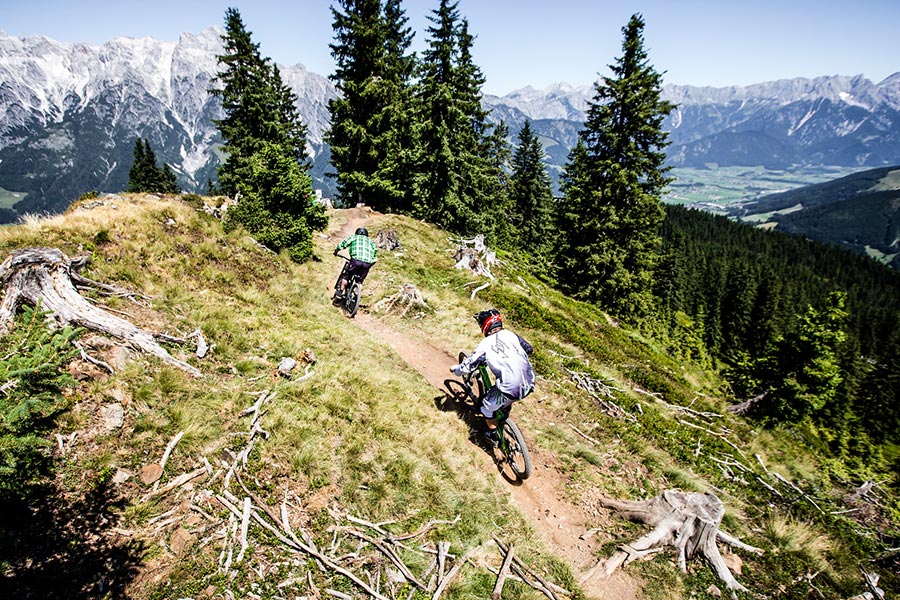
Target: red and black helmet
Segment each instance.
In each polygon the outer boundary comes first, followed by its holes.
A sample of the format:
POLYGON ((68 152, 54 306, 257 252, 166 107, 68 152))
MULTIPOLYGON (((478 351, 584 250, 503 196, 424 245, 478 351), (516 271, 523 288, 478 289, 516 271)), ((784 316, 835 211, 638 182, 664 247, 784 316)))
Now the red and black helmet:
POLYGON ((474 317, 481 329, 482 333, 486 336, 493 332, 493 330, 498 329, 503 327, 501 314, 498 310, 491 308, 475 314, 474 317))

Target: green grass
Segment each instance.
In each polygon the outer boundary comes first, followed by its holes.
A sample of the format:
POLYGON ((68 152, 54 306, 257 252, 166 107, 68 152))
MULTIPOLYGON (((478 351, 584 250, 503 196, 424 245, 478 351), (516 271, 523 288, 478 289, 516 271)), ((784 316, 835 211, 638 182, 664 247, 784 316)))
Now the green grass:
MULTIPOLYGON (((260 423, 267 435, 256 443, 241 480, 276 509, 287 493, 299 499, 303 524, 325 548, 333 541, 334 510, 376 522, 390 522, 392 532, 411 531, 431 520, 460 520, 433 530, 427 541, 450 541, 456 554, 498 535, 516 546, 516 553, 579 597, 577 578, 513 504, 456 414, 435 408, 435 389, 383 341, 348 320, 329 303, 329 292, 340 264, 329 256, 346 213, 338 212, 325 235, 315 237, 317 259, 301 265, 264 251, 241 232, 224 235, 218 222, 173 199, 149 201, 138 196, 119 203, 119 209, 72 210, 66 215, 0 230, 0 249, 53 244, 71 256, 93 249, 86 277, 147 294, 148 306, 98 297, 97 302, 125 313, 147 328, 184 337, 199 327, 213 350, 201 361, 186 347, 169 346, 169 350, 204 371, 201 381, 146 357, 134 356, 112 377, 82 383, 77 396, 86 404, 120 400, 127 409, 124 431, 96 438, 94 451, 72 460, 72 492, 77 491, 79 460, 100 484, 117 467, 137 473, 142 466, 159 460, 167 444, 181 431, 185 434, 169 458, 163 484, 206 459, 215 467, 246 444, 250 418, 239 414, 265 392, 273 393, 260 423), (308 351, 317 358, 306 381, 289 380, 274 373, 280 359, 308 351)), ((403 249, 381 254, 365 285, 363 303, 370 306, 408 282, 415 284, 433 310, 411 316, 377 315, 388 326, 453 354, 479 341, 472 313, 490 304, 501 309, 509 326, 535 344, 538 390, 517 409, 516 420, 566 481, 559 493, 574 503, 585 491, 625 499, 646 499, 668 488, 702 491, 714 489, 727 507, 726 530, 769 551, 763 558, 743 555, 747 572, 738 579, 756 592, 776 594, 808 569, 828 571, 827 594, 841 593, 859 579, 853 552, 866 547, 838 517, 823 518, 810 505, 778 498, 753 482, 764 473, 753 455, 806 488, 833 483, 820 477, 824 465, 787 432, 761 431, 730 415, 708 423, 678 412, 677 406, 725 414, 724 386, 716 374, 667 356, 654 339, 616 325, 595 307, 567 299, 520 266, 515 256, 503 254, 491 286, 470 298, 472 277, 452 267, 450 237, 429 225, 400 216, 374 214, 366 222, 370 232, 396 228, 403 249), (614 401, 635 418, 615 418, 571 382, 569 370, 585 372, 616 387, 614 401), (738 459, 752 470, 742 483, 726 476, 710 457, 738 459), (789 560, 779 562, 770 552, 787 553, 789 560)), ((218 573, 218 552, 212 544, 182 560, 168 560, 157 583, 142 578, 133 591, 138 598, 192 597, 209 588, 247 593, 305 576, 310 566, 303 556, 285 560, 275 540, 261 530, 253 532, 253 551, 280 567, 259 577, 244 571, 232 582, 218 573)), ((667 552, 652 562, 626 567, 643 582, 643 598, 684 598, 704 592, 715 579, 705 564, 692 565, 689 576, 681 575, 667 552)), ((131 499, 118 510, 124 524, 147 534, 154 548, 160 543, 147 522, 175 506, 174 500, 136 501, 146 490, 134 477, 125 487, 131 499)), ((486 598, 494 581, 482 570, 466 567, 445 598, 486 598)), ((611 548, 644 535, 644 528, 615 520, 604 542, 611 548)), ((346 581, 311 569, 319 586, 357 593, 346 581)), ((85 428, 90 418, 74 413, 61 421, 68 432, 85 428)), ((510 585, 509 598, 542 598, 529 587, 510 585)), ((822 489, 822 505, 834 511, 840 489, 822 489)), ((405 557, 423 571, 428 560, 413 552, 405 557)))

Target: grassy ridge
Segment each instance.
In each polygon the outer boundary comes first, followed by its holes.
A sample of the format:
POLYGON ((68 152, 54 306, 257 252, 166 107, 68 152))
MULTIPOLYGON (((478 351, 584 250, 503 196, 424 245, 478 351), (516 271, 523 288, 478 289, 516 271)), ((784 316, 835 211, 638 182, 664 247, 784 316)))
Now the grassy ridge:
MULTIPOLYGON (((328 294, 340 264, 329 255, 348 213, 336 211, 326 237, 315 237, 317 259, 301 266, 265 251, 240 232, 224 235, 218 221, 180 200, 127 196, 89 210, 75 208, 65 215, 0 230, 0 249, 54 245, 71 256, 92 252, 86 276, 153 296, 147 307, 119 298, 95 298, 150 330, 184 336, 199 327, 214 350, 201 361, 186 349, 170 348, 206 373, 200 382, 145 357, 132 357, 113 375, 84 380, 75 394, 83 407, 121 401, 127 412, 123 430, 85 435, 93 423, 90 411, 74 411, 63 421, 61 433, 82 432, 86 450, 66 458, 60 480, 75 490, 86 480, 110 487, 110 474, 122 469, 134 473, 159 458, 178 431, 185 434, 169 458, 162 484, 197 466, 200 456, 217 465, 221 455, 238 452, 246 443, 247 420, 239 415, 266 389, 276 394, 261 422, 269 437, 255 446, 243 482, 274 507, 290 492, 305 506, 300 524, 327 548, 335 507, 373 522, 396 521, 397 532, 411 530, 434 519, 460 521, 434 531, 432 539, 450 541, 458 554, 498 535, 516 545, 516 554, 579 595, 575 572, 553 553, 489 470, 456 414, 435 407, 436 390, 381 340, 363 331, 329 304, 328 294), (274 374, 280 358, 315 353, 314 375, 302 382, 274 374)), ((875 544, 844 517, 824 514, 802 499, 776 496, 754 482, 766 474, 754 457, 814 493, 821 507, 836 508, 842 482, 827 479, 820 461, 776 432, 756 432, 743 422, 725 416, 698 421, 676 407, 723 413, 723 384, 714 376, 660 354, 653 341, 619 327, 593 307, 567 300, 505 256, 490 287, 471 299, 471 277, 452 267, 450 238, 429 225, 399 216, 372 214, 365 223, 370 232, 395 228, 403 249, 382 254, 366 283, 363 302, 370 307, 408 281, 419 287, 432 312, 379 317, 392 328, 422 338, 452 354, 478 342, 472 314, 487 304, 499 306, 512 328, 535 344, 539 390, 520 407, 517 417, 535 448, 550 455, 564 482, 560 495, 574 503, 594 493, 631 500, 649 497, 669 488, 716 492, 726 505, 725 530, 768 551, 762 558, 746 557, 741 580, 756 592, 782 597, 805 596, 812 588, 796 577, 821 570, 815 584, 828 597, 840 597, 859 587, 857 561, 875 552, 875 544), (616 388, 615 401, 635 419, 613 418, 570 381, 570 369, 607 381, 616 388), (726 470, 714 459, 738 461, 750 471, 726 470)), ((183 557, 173 556, 154 520, 177 505, 172 499, 138 502, 146 487, 134 476, 114 489, 126 499, 115 512, 118 526, 135 531, 148 542, 140 560, 166 576, 135 576, 122 583, 134 597, 186 597, 209 589, 277 596, 277 584, 289 578, 306 578, 307 563, 285 560, 274 541, 256 533, 253 554, 280 566, 261 576, 245 571, 234 580, 220 574, 213 544, 183 557)), ((682 598, 704 593, 716 579, 705 565, 692 565, 689 576, 681 575, 668 554, 652 562, 629 565, 628 571, 644 579, 644 598, 682 598)), ((487 598, 494 579, 483 571, 466 568, 444 598, 487 598)), ((643 528, 617 522, 604 526, 601 559, 618 543, 641 537, 643 528)), ((509 598, 544 597, 525 586, 512 583, 509 598)), ((404 556, 419 573, 427 567, 426 557, 411 551, 404 556)), ((312 569, 320 587, 347 585, 312 569)))

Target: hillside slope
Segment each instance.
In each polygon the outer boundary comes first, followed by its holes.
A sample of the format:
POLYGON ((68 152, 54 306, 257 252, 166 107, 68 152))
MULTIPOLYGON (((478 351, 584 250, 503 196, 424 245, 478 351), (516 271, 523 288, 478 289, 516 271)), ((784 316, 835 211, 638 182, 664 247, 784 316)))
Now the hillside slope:
MULTIPOLYGON (((756 431, 724 412, 723 388, 717 378, 660 354, 652 341, 620 327, 594 308, 565 299, 506 256, 489 287, 471 295, 485 281, 453 268, 453 240, 427 223, 358 209, 333 211, 328 231, 316 239, 317 260, 299 266, 265 251, 239 232, 227 236, 216 219, 175 198, 115 196, 75 206, 65 215, 0 230, 0 249, 55 246, 71 257, 89 252, 88 278, 138 291, 151 299, 145 303, 94 294, 93 301, 147 329, 185 338, 198 328, 213 350, 200 359, 189 345, 170 345, 171 352, 203 371, 199 380, 94 335, 85 336, 85 349, 115 370, 111 374, 85 360, 71 366, 81 383, 71 394, 74 408, 59 421, 59 474, 45 501, 18 507, 4 527, 2 566, 3 585, 21 598, 94 597, 170 598, 323 596, 330 589, 350 597, 367 597, 363 584, 385 597, 433 597, 398 573, 398 567, 365 538, 415 536, 391 546, 422 585, 458 566, 441 598, 488 598, 503 560, 495 539, 512 548, 533 573, 577 598, 705 598, 720 582, 705 564, 691 561, 682 575, 672 553, 629 565, 607 580, 590 571, 620 545, 647 533, 600 507, 599 498, 646 499, 669 489, 715 493, 725 503, 724 529, 766 554, 729 553, 729 565, 751 592, 800 598, 816 589, 836 598, 864 591, 856 562, 882 552, 879 537, 854 533, 893 530, 877 503, 849 497, 856 482, 842 481, 837 471, 772 432, 756 431), (478 420, 457 411, 446 379, 457 352, 474 348, 479 335, 471 315, 488 304, 501 308, 510 327, 536 345, 537 391, 514 408, 534 457, 535 474, 520 486, 512 485, 477 440, 478 420), (329 254, 336 242, 362 222, 372 231, 396 230, 402 248, 382 253, 365 286, 361 313, 351 321, 329 303, 330 288, 341 264, 329 254), (399 314, 378 312, 379 300, 392 296, 405 282, 416 285, 430 308, 399 314), (277 372, 285 356, 300 361, 289 377, 277 372), (113 406, 122 409, 122 422, 103 419, 113 406), (154 482, 152 464, 165 463, 161 478, 154 482), (302 548, 318 548, 319 559, 302 548)), ((525 583, 510 580, 503 597, 528 599, 546 597, 525 583)))
POLYGON ((897 269, 900 265, 900 167, 895 166, 868 170, 831 181, 765 196, 729 209, 729 215, 748 221, 771 224, 788 233, 847 248, 859 254, 870 256, 897 269))

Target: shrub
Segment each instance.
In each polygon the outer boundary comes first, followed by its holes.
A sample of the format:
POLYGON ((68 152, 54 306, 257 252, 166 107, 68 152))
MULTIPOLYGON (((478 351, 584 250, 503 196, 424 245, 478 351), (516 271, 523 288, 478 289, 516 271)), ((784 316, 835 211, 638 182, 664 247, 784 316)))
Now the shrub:
POLYGON ((324 208, 315 202, 310 177, 284 146, 267 143, 249 159, 247 178, 239 185, 242 196, 241 201, 227 212, 225 223, 226 230, 232 230, 240 224, 259 242, 275 252, 286 250, 295 262, 301 263, 312 257, 312 231, 324 229, 327 224, 324 208))
POLYGON ((48 330, 43 311, 26 307, 17 317, 10 332, 0 340, 3 355, 0 359, 0 385, 4 389, 0 396, 0 498, 21 494, 49 472, 51 442, 41 436, 52 428, 55 417, 68 406, 61 391, 75 382, 64 367, 77 353, 71 342, 80 333, 75 329, 48 330))

